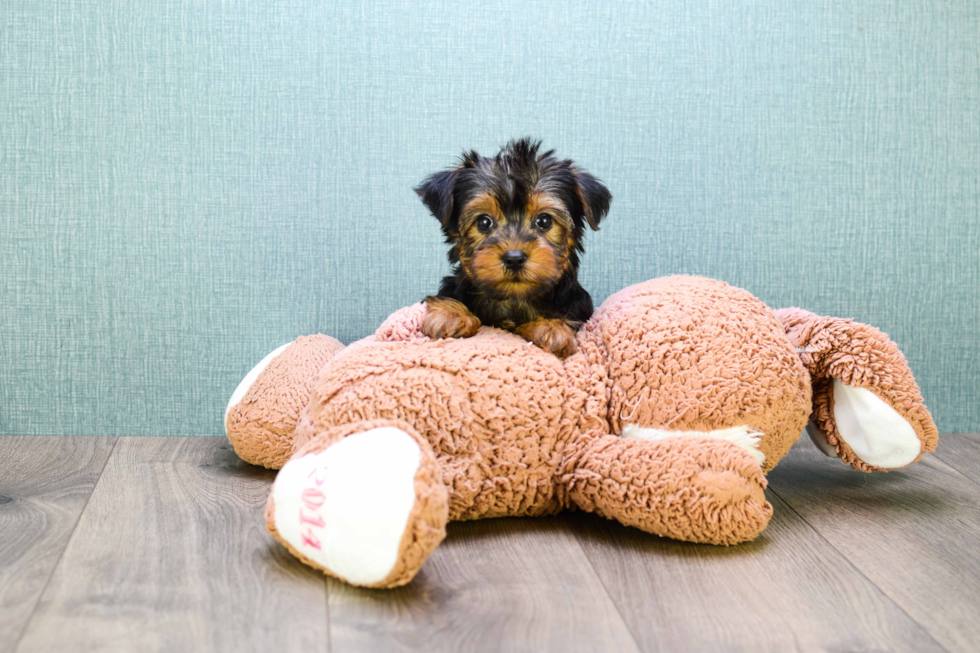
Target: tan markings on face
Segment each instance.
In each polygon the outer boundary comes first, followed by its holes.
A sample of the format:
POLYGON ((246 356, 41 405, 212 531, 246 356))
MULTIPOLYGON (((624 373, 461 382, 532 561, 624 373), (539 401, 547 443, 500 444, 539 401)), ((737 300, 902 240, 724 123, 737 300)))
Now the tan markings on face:
POLYGON ((544 244, 539 241, 528 247, 523 248, 528 257, 522 272, 525 278, 534 285, 550 285, 558 281, 563 271, 562 263, 553 247, 544 244))
POLYGON ((518 239, 506 239, 499 242, 479 248, 472 258, 471 267, 474 277, 482 286, 494 288, 498 293, 517 297, 531 295, 543 287, 549 287, 559 280, 564 269, 553 248, 539 239, 529 242, 524 242, 518 239), (508 271, 502 262, 503 254, 512 249, 521 249, 528 257, 522 269, 516 273, 508 271))
POLYGON ((534 233, 538 233, 552 244, 563 258, 563 251, 569 248, 567 243, 571 241, 572 225, 570 217, 562 202, 552 195, 541 191, 537 190, 531 193, 525 209, 529 227, 534 233), (549 230, 542 233, 534 228, 534 219, 541 214, 546 214, 552 218, 553 224, 549 230))
POLYGON ((466 203, 461 215, 460 228, 462 236, 459 251, 459 259, 465 270, 483 287, 492 288, 499 294, 517 298, 532 296, 542 288, 550 287, 559 280, 568 267, 572 229, 571 219, 564 206, 556 197, 541 191, 534 191, 530 196, 520 215, 506 217, 493 195, 479 194, 466 203), (517 249, 528 255, 524 266, 518 273, 507 270, 502 261, 503 253, 517 249), (476 226, 477 218, 482 215, 490 216, 496 222, 492 234, 482 234, 476 226), (546 214, 552 218, 552 226, 545 232, 534 226, 534 221, 540 214, 546 214))
POLYGON ((482 239, 483 235, 476 228, 476 219, 482 215, 487 215, 493 219, 496 224, 503 224, 506 219, 497 201, 491 194, 485 193, 480 193, 472 198, 463 208, 460 218, 460 229, 462 233, 467 233, 474 230, 482 239))
POLYGON ((567 218, 567 212, 563 204, 553 195, 537 190, 531 193, 526 208, 527 213, 531 218, 542 212, 550 214, 556 221, 562 218, 567 218))
POLYGON ((488 235, 480 232, 476 225, 477 218, 482 215, 487 215, 499 224, 503 217, 502 212, 496 199, 488 193, 482 193, 473 197, 462 209, 459 222, 460 240, 456 247, 456 252, 463 269, 467 271, 471 268, 474 256, 488 235))

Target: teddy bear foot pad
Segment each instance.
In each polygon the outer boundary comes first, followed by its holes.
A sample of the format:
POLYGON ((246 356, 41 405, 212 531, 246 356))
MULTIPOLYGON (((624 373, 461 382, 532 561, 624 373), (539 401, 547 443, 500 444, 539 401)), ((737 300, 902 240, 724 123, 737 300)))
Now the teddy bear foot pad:
POLYGON ((371 585, 387 578, 399 560, 400 548, 416 500, 415 476, 420 464, 420 448, 413 438, 399 428, 388 426, 353 434, 317 453, 310 453, 287 463, 277 476, 273 490, 275 529, 280 538, 314 565, 352 584, 371 585))

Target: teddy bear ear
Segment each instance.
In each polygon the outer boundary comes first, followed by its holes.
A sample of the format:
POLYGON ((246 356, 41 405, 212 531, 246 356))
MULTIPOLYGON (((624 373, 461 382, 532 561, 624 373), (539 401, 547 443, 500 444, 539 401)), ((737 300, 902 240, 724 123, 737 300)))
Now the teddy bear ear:
POLYGON ((599 230, 599 224, 609 211, 612 196, 610 192, 602 182, 591 174, 577 168, 573 171, 576 182, 576 193, 583 206, 583 213, 591 228, 595 231, 599 230))

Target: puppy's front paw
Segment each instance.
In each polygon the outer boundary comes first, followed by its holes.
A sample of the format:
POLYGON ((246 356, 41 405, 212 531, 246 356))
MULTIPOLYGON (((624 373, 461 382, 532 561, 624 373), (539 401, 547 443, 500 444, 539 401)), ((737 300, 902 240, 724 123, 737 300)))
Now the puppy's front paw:
POLYGON ((472 337, 481 325, 479 318, 472 314, 466 306, 457 300, 441 297, 427 297, 425 301, 428 307, 428 311, 423 321, 422 332, 431 339, 472 337))
POLYGON ((563 359, 575 353, 577 349, 574 331, 565 320, 557 319, 538 319, 519 326, 516 330, 517 334, 541 348, 563 359))

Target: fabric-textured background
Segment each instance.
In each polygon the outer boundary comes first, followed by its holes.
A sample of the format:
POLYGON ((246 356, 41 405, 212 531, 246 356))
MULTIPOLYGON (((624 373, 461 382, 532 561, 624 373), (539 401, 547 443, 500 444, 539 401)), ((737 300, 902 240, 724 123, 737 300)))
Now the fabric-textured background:
POLYGON ((937 2, 803 0, 619 2, 416 2, 4 0, 0 16, 0 434, 212 435, 221 433, 223 407, 239 380, 267 352, 301 334, 324 332, 347 342, 371 332, 388 313, 431 292, 448 268, 437 225, 410 190, 425 174, 451 164, 464 147, 491 153, 511 136, 534 135, 605 180, 616 198, 603 230, 589 236, 582 277, 597 302, 627 284, 671 273, 698 273, 743 286, 774 307, 792 306, 877 324, 903 348, 942 431, 980 431, 980 6, 973 0, 937 2))

